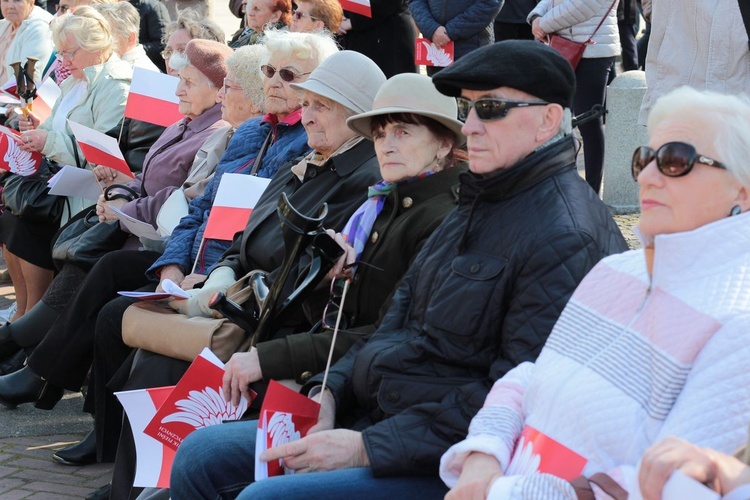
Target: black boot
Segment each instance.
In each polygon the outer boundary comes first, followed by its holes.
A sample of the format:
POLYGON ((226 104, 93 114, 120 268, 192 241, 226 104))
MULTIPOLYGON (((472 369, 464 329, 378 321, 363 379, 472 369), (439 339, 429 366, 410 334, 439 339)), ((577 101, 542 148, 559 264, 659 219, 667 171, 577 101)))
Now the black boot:
POLYGON ((6 323, 0 327, 0 361, 3 361, 12 357, 23 348, 11 337, 10 323, 6 323))
POLYGON ((35 407, 40 409, 49 410, 53 409, 56 403, 63 397, 64 389, 53 385, 37 375, 27 366, 22 369, 9 375, 0 377, 0 404, 12 409, 17 407, 19 404, 30 403, 35 403, 35 407))
POLYGON ((91 430, 80 442, 62 449, 53 454, 53 459, 57 462, 67 465, 73 465, 77 466, 91 464, 96 462, 96 435, 95 430, 91 430))

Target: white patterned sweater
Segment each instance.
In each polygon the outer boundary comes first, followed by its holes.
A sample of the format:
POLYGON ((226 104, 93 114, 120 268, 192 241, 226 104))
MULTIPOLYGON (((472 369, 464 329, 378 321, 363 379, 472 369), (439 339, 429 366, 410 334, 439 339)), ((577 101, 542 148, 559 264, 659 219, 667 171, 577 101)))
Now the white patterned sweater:
POLYGON ((454 486, 466 456, 474 450, 496 456, 506 475, 492 483, 489 498, 576 498, 571 485, 552 474, 539 472, 540 462, 548 472, 554 453, 533 453, 537 450, 520 438, 523 427, 530 426, 586 460, 582 472, 568 455, 561 455, 571 477, 606 472, 637 498, 637 465, 646 448, 671 435, 730 454, 747 441, 747 424, 750 417, 750 212, 718 221, 689 232, 656 237, 653 276, 649 279, 642 249, 605 258, 584 278, 562 313, 537 361, 517 366, 494 384, 481 410, 472 420, 467 438, 449 449, 441 459, 440 475, 448 486, 454 486))

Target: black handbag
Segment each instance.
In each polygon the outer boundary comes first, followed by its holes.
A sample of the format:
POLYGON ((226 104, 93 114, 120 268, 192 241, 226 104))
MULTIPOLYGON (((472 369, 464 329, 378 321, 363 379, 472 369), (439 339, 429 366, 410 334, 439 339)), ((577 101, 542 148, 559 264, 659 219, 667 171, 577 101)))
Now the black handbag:
MULTIPOLYGON (((65 263, 71 263, 84 269, 91 269, 102 256, 111 251, 120 249, 130 235, 121 230, 118 221, 100 222, 96 210, 96 203, 78 213, 65 224, 57 233, 52 241, 52 256, 55 266, 61 270, 65 263)), ((108 187, 104 194, 106 200, 123 199, 129 201, 137 197, 136 193, 129 187, 115 184, 108 187), (114 189, 125 190, 128 194, 112 192, 114 189)))
POLYGON ((47 181, 59 170, 58 166, 46 158, 44 158, 37 172, 30 176, 23 176, 15 174, 9 175, 4 184, 3 197, 6 209, 19 218, 34 222, 40 222, 51 223, 60 221, 65 207, 66 198, 50 195, 47 181))

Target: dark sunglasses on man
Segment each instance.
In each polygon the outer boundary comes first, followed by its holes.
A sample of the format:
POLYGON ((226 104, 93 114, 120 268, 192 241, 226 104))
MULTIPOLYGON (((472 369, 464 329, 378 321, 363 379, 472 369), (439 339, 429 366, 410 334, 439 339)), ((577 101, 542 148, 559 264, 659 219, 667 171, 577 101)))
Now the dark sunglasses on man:
POLYGON ((692 145, 682 142, 667 142, 656 150, 646 146, 637 147, 632 158, 631 169, 633 178, 637 181, 638 176, 652 161, 656 160, 656 166, 661 173, 668 177, 679 177, 687 175, 693 168, 696 162, 717 168, 726 169, 725 165, 718 161, 698 153, 692 145))
POLYGON ((548 102, 538 101, 513 101, 505 99, 495 98, 481 98, 473 101, 462 97, 457 97, 458 113, 458 119, 465 122, 473 106, 480 121, 492 121, 499 120, 507 116, 510 109, 521 107, 540 106, 549 104, 548 102))

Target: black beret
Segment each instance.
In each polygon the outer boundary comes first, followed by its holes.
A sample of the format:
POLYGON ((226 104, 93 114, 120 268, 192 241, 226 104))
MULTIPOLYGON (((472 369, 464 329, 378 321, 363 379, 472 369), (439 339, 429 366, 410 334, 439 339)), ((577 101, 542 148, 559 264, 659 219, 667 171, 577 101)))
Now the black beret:
POLYGON ((474 90, 489 90, 501 87, 508 87, 522 91, 550 103, 556 103, 568 108, 572 108, 576 85, 575 74, 569 62, 555 50, 540 42, 528 40, 507 40, 476 49, 434 75, 433 82, 438 91, 446 95, 456 97, 461 96, 461 89, 474 90))

